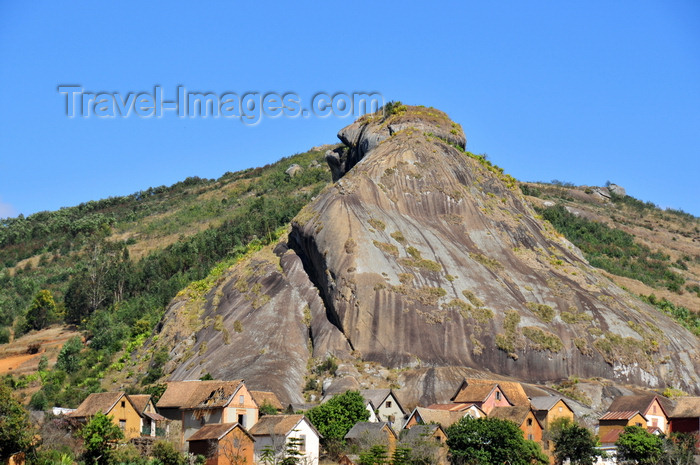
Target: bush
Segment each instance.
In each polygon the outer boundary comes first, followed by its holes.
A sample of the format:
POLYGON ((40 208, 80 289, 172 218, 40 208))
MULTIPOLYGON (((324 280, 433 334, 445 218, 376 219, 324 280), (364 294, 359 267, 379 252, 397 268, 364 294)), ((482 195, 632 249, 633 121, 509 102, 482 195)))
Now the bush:
POLYGON ((10 342, 10 339, 11 335, 10 328, 6 327, 2 327, 1 329, 0 327, 0 344, 5 344, 10 342))
POLYGON ((171 442, 163 440, 158 440, 153 445, 152 452, 152 456, 159 461, 161 465, 185 465, 187 462, 186 458, 179 452, 171 442))

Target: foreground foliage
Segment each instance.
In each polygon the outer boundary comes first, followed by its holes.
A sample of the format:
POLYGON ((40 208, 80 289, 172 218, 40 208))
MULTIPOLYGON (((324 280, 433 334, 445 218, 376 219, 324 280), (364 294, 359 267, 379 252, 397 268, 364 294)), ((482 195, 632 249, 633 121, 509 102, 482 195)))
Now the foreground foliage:
POLYGON ((602 455, 601 451, 596 448, 597 439, 588 429, 570 421, 569 419, 564 418, 553 422, 551 427, 552 433, 552 440, 554 443, 554 453, 557 465, 564 464, 567 460, 573 465, 591 465, 595 463, 598 457, 602 455))
POLYGON ((0 382, 0 460, 7 459, 16 453, 28 451, 32 447, 34 433, 27 412, 16 398, 15 399, 10 388, 4 384, 0 382))
POLYGON ((538 464, 545 465, 549 463, 547 456, 542 452, 540 447, 537 443, 523 439, 523 432, 511 421, 485 417, 476 419, 467 416, 448 428, 446 432, 448 437, 447 442, 450 453, 450 462, 454 465, 479 465, 509 463, 513 465, 525 465, 538 464))

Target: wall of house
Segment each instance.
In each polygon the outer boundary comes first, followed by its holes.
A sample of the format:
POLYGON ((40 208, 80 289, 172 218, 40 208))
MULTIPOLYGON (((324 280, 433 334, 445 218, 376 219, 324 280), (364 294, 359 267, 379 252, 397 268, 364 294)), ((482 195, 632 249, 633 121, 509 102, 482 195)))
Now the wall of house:
POLYGON ((118 426, 121 426, 121 421, 124 420, 125 424, 123 431, 126 440, 141 436, 141 418, 139 414, 125 397, 122 397, 116 404, 107 414, 108 415, 112 416, 112 422, 118 426))
POLYGON ((392 426, 395 430, 399 430, 402 426, 404 421, 404 414, 400 408, 396 398, 392 395, 389 395, 382 403, 380 406, 376 406, 379 414, 378 417, 378 421, 390 422, 392 426), (386 406, 388 401, 391 406, 386 406))
POLYGON ((223 423, 222 418, 223 409, 203 409, 199 410, 187 410, 183 411, 183 422, 182 426, 183 434, 183 440, 186 441, 197 431, 206 424, 217 423, 223 423))
POLYGON ((242 385, 229 404, 224 410, 223 419, 223 423, 229 423, 238 422, 239 415, 243 415, 243 421, 242 425, 247 429, 251 428, 258 420, 258 407, 245 385, 242 385))
POLYGON ((238 428, 235 428, 219 441, 217 453, 218 457, 218 461, 217 465, 224 465, 253 464, 254 456, 254 444, 250 437, 238 428))
POLYGON ((366 409, 367 409, 370 415, 367 421, 370 422, 377 422, 379 421, 373 408, 371 403, 367 403, 366 405, 366 409))
POLYGON ((537 421, 534 414, 530 412, 523 423, 520 428, 523 432, 525 440, 532 440, 538 443, 542 444, 543 432, 542 428, 537 421))
POLYGON ((692 433, 700 431, 700 418, 676 418, 671 421, 670 429, 672 433, 673 432, 692 433))
POLYGON ((546 421, 544 427, 551 424, 554 421, 560 418, 566 418, 572 421, 574 420, 574 414, 569 408, 563 401, 559 400, 548 412, 546 417, 546 421))
POLYGON ((307 465, 319 465, 319 438, 315 432, 308 423, 304 419, 287 437, 279 436, 255 436, 255 463, 261 463, 262 451, 268 446, 278 451, 279 456, 284 453, 286 443, 291 438, 300 438, 305 435, 305 446, 304 457, 301 462, 307 465))
POLYGON ((652 403, 644 414, 647 419, 647 426, 655 426, 661 429, 663 433, 668 433, 668 428, 667 419, 659 402, 656 398, 652 403))
POLYGON ((511 405, 503 394, 500 388, 496 388, 480 407, 485 413, 489 414, 494 407, 507 407, 511 405))

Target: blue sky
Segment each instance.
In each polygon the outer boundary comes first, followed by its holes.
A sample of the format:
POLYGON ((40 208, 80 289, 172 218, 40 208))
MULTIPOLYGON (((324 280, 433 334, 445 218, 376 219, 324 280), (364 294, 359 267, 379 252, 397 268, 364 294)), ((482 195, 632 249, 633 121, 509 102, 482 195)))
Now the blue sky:
POLYGON ((226 172, 265 164, 322 143, 336 142, 335 133, 352 118, 263 118, 255 127, 228 118, 179 118, 170 113, 161 118, 66 118, 65 97, 56 90, 60 84, 78 84, 87 91, 118 93, 151 92, 159 84, 170 99, 181 84, 191 91, 230 92, 294 92, 306 100, 318 92, 379 91, 386 99, 441 108, 464 127, 470 151, 488 154, 490 159, 520 180, 558 180, 602 186, 608 179, 625 187, 631 196, 700 215, 700 3, 696 1, 476 2, 433 2, 421 5, 404 2, 166 2, 159 6, 138 2, 63 2, 2 0, 0 12, 0 217, 53 209, 175 182, 190 176, 217 177, 226 172))

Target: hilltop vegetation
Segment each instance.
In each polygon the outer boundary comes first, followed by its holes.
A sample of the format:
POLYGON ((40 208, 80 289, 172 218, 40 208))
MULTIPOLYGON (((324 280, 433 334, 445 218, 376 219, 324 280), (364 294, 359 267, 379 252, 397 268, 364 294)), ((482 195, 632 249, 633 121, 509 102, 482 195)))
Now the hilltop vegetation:
MULTIPOLYGON (((0 322, 7 337, 11 325, 16 335, 54 323, 74 324, 86 332, 90 349, 81 351, 67 344, 61 356, 74 361, 69 365, 59 364, 52 372, 46 369, 28 383, 44 383, 45 402, 75 405, 91 392, 97 391, 106 371, 115 364, 123 366, 123 361, 113 361, 114 355, 123 349, 131 351, 141 346, 161 318, 164 308, 177 293, 191 283, 207 277, 217 264, 230 264, 250 250, 275 239, 275 230, 284 225, 330 181, 330 174, 323 160, 323 151, 295 155, 264 167, 226 174, 216 180, 192 178, 170 187, 154 188, 128 196, 107 199, 53 212, 42 212, 28 217, 3 220, 0 230, 0 262, 5 266, 0 272, 0 322), (51 310, 38 326, 30 309, 51 300, 51 310), (304 168, 294 176, 284 173, 293 162, 304 168), (140 259, 132 259, 135 250, 140 259)), ((160 354, 153 354, 156 375, 160 354)), ((20 386, 28 381, 15 380, 20 386)))

